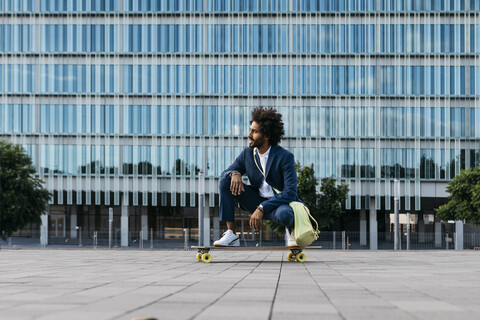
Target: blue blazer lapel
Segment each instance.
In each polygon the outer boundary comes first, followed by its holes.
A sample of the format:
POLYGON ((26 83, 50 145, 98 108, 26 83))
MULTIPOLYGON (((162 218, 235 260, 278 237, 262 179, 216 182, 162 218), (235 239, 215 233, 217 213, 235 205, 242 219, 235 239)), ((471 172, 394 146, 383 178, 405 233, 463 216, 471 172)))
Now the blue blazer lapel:
POLYGON ((276 153, 278 149, 278 146, 274 146, 272 147, 271 148, 270 153, 268 157, 268 160, 266 165, 265 176, 267 177, 273 162, 275 158, 276 153))

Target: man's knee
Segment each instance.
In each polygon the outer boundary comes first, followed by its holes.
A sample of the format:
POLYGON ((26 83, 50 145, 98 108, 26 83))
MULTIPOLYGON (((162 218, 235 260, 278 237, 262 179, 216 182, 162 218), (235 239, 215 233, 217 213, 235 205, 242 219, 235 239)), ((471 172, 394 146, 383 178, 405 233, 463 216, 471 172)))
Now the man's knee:
POLYGON ((219 190, 220 192, 225 191, 229 191, 230 189, 230 179, 229 179, 225 177, 221 177, 219 181, 219 190))
POLYGON ((278 224, 289 227, 294 225, 294 218, 293 209, 288 205, 282 205, 275 210, 273 220, 278 224))

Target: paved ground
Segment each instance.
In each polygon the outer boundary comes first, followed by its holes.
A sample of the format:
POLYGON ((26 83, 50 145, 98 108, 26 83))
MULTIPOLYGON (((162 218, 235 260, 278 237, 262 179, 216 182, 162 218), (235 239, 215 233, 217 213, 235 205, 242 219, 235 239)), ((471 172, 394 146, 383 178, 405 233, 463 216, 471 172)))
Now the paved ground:
POLYGON ((301 317, 313 319, 480 319, 480 253, 476 251, 416 251, 412 252, 360 251, 306 251, 307 261, 303 263, 285 261, 286 251, 212 251, 213 261, 209 264, 197 262, 193 251, 52 250, 1 250, 0 251, 0 319, 131 319, 148 316, 158 319, 294 319, 301 317))

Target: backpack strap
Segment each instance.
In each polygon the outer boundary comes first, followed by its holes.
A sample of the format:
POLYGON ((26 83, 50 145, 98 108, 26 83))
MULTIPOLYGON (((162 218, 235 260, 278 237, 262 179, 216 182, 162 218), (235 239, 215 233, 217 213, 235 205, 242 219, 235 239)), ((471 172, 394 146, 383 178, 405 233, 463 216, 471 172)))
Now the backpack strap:
POLYGON ((316 233, 319 233, 318 224, 318 223, 315 218, 311 215, 309 210, 307 210, 308 215, 310 219, 314 221, 316 225, 315 230, 316 233))
MULTIPOLYGON (((265 180, 266 180, 266 178, 265 173, 261 169, 258 164, 255 156, 258 151, 257 147, 256 146, 253 150, 253 155, 254 161, 258 169, 262 174, 263 175, 265 180)), ((271 186, 274 191, 278 194, 281 192, 278 189, 274 188, 271 186)))

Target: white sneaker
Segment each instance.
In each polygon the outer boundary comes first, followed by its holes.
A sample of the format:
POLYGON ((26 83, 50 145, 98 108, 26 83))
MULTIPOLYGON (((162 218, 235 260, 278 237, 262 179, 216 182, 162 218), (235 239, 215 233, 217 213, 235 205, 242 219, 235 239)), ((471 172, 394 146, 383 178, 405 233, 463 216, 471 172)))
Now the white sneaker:
POLYGON ((287 247, 296 247, 298 246, 295 240, 294 232, 293 230, 291 234, 286 226, 285 231, 286 229, 287 241, 287 247))
POLYGON ((234 234, 232 230, 227 230, 227 231, 223 233, 222 238, 214 242, 214 246, 225 247, 229 247, 227 246, 234 247, 239 247, 240 245, 239 236, 235 234, 234 234))

